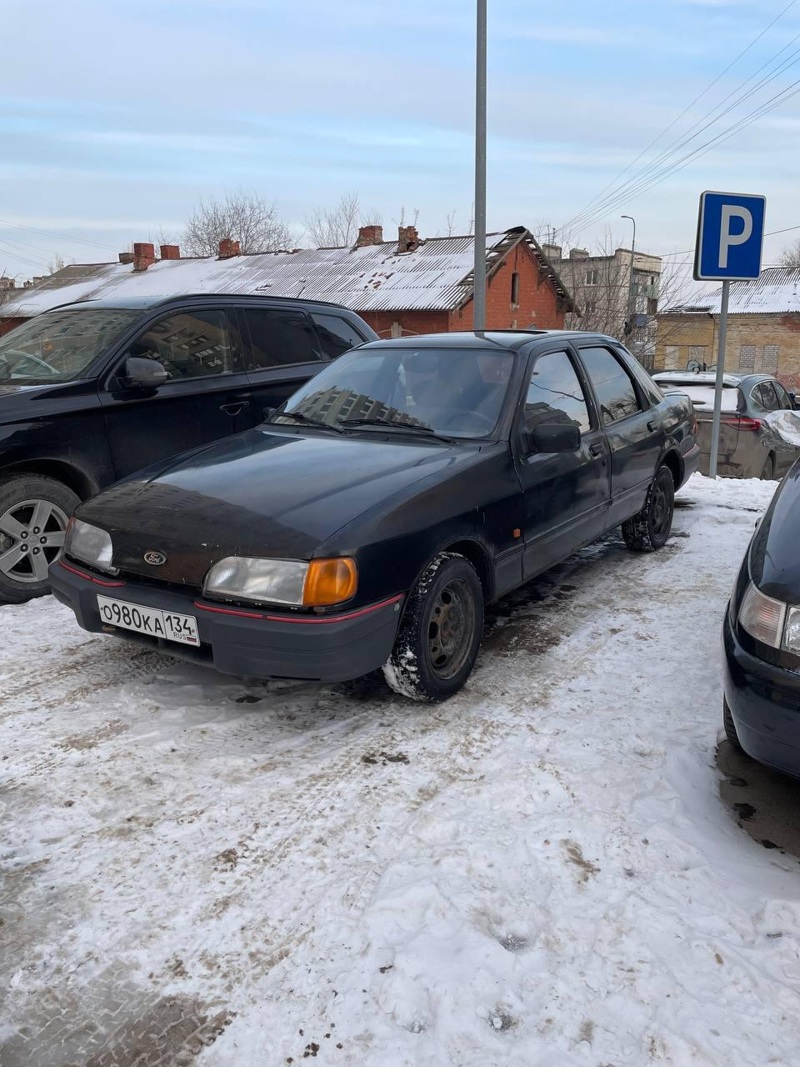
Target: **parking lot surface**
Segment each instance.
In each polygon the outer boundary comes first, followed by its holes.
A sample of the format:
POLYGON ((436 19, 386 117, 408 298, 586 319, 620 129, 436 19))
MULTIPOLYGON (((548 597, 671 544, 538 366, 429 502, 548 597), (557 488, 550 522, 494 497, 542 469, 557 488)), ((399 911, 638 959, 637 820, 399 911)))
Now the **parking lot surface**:
MULTIPOLYGON (((466 688, 445 705, 415 706, 379 689, 355 700, 337 686, 239 681, 77 629, 71 614, 49 599, 1 609, 0 702, 0 1062, 6 1067, 278 1066, 308 1060, 361 1067, 707 1064, 791 1064, 800 1045, 800 903, 800 866, 789 836, 772 849, 745 832, 735 779, 743 776, 716 747, 721 736, 720 623, 741 555, 775 483, 710 481, 696 475, 679 495, 673 538, 659 554, 633 556, 614 535, 489 610, 483 654, 466 688)), ((796 803, 797 789, 782 778, 778 796, 763 804, 754 777, 746 803, 767 810, 796 803)))

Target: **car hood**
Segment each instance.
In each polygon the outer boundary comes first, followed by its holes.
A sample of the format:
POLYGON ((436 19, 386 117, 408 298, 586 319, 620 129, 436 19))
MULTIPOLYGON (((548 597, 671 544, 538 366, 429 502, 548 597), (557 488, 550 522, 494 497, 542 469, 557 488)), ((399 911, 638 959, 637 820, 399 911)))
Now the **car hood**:
POLYGON ((247 432, 207 448, 153 474, 149 471, 121 482, 84 504, 77 513, 79 517, 112 533, 115 564, 123 570, 173 582, 200 585, 210 564, 229 555, 271 556, 281 558, 310 559, 326 540, 360 515, 419 483, 429 483, 432 477, 447 477, 474 456, 481 446, 467 443, 450 446, 439 442, 367 432, 344 436, 320 433, 273 432, 262 429, 247 432), (147 551, 161 552, 168 560, 156 570, 142 561, 147 551))
POLYGON ((749 553, 750 577, 762 592, 778 600, 795 605, 800 605, 800 554, 797 547, 800 542, 800 462, 797 462, 783 479, 766 514, 760 524, 751 542, 749 553))

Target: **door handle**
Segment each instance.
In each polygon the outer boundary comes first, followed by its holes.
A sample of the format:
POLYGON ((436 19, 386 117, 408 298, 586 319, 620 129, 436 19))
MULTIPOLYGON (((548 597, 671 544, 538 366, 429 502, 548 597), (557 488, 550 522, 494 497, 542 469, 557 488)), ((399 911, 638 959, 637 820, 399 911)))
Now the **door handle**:
POLYGON ((590 445, 589 450, 591 456, 597 457, 603 454, 604 450, 603 445, 599 443, 595 443, 590 445))
POLYGON ((220 410, 223 411, 232 416, 238 415, 243 410, 249 407, 249 400, 234 400, 220 405, 220 410))
POLYGON ((647 427, 650 432, 655 432, 658 427, 658 423, 654 420, 650 420, 647 424, 647 427))

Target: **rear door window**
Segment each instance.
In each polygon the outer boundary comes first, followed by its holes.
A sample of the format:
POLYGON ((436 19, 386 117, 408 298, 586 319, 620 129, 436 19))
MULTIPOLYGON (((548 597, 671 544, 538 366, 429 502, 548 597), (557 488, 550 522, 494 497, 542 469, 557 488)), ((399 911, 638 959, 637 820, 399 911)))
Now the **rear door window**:
POLYGON ((778 396, 771 382, 763 382, 753 388, 751 394, 751 398, 763 409, 767 411, 779 410, 781 406, 778 396))
POLYGON ((312 313, 312 318, 317 328, 317 332, 324 355, 331 359, 336 358, 346 351, 363 343, 365 339, 359 333, 349 322, 342 317, 330 314, 312 313))
POLYGON ((243 322, 243 329, 246 365, 248 371, 263 370, 281 366, 317 362, 322 358, 314 328, 308 315, 301 310, 278 309, 241 308, 239 312, 243 322))
POLYGON ((638 413, 642 408, 632 376, 612 351, 604 346, 588 346, 579 348, 580 354, 597 396, 603 424, 607 425, 638 413))
POLYGON ((792 410, 793 406, 787 391, 781 384, 777 382, 772 383, 779 401, 779 405, 782 410, 792 410))

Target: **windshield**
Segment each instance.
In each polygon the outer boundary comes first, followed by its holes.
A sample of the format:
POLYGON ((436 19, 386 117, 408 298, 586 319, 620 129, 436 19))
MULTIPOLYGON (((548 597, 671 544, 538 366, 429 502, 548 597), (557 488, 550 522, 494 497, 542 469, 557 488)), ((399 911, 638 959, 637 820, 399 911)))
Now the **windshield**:
POLYGON ((56 311, 39 316, 15 328, 0 339, 0 381, 10 381, 22 384, 65 382, 80 377, 95 359, 142 315, 141 311, 88 308, 56 311))
POLYGON ((292 396, 272 421, 291 423, 293 411, 304 423, 313 421, 337 428, 404 427, 406 432, 435 433, 449 437, 471 438, 491 436, 499 418, 507 392, 515 355, 507 350, 474 350, 388 347, 356 350, 342 356, 323 370, 292 396))

